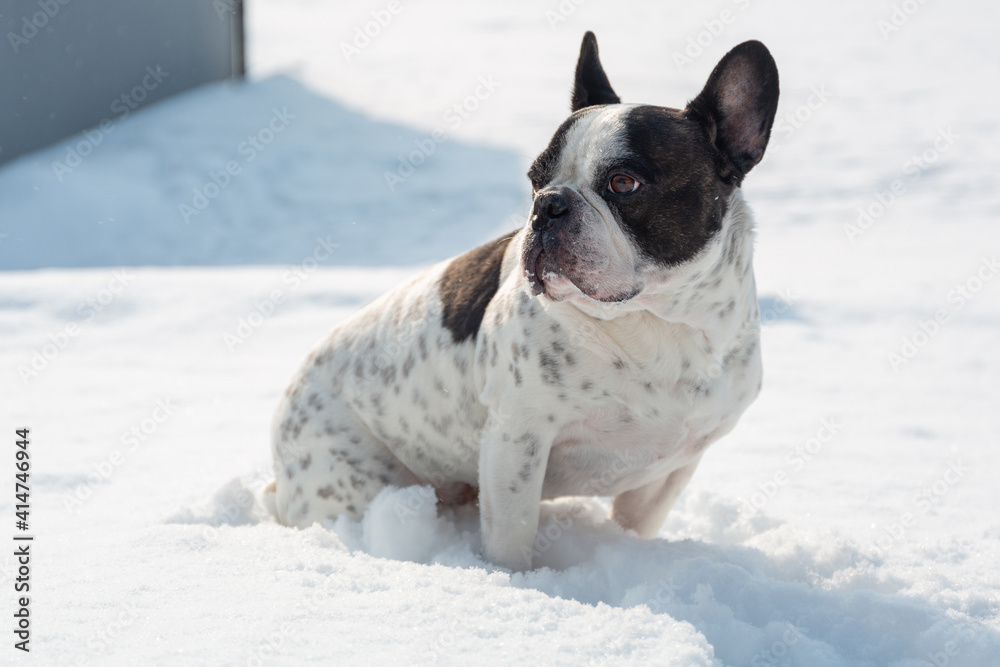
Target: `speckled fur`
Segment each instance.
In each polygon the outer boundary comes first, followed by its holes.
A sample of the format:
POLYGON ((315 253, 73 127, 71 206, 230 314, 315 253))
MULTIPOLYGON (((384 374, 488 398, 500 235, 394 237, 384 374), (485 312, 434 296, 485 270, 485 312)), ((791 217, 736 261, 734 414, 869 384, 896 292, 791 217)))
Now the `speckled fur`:
MULTIPOLYGON (((444 261, 371 304, 334 330, 306 359, 280 403, 272 426, 276 506, 280 521, 297 527, 344 514, 358 518, 381 488, 429 483, 443 502, 479 501, 484 555, 495 563, 514 569, 530 568, 541 499, 572 495, 613 496, 612 519, 646 537, 655 535, 709 445, 730 431, 761 389, 758 309, 752 265, 753 223, 737 183, 763 152, 777 100, 777 72, 761 44, 748 41, 727 54, 696 101, 699 121, 709 123, 700 135, 686 113, 618 103, 575 111, 532 167, 536 212, 506 246, 497 280, 495 260, 488 280, 499 286, 482 312, 487 292, 441 287, 476 274, 444 261), (678 127, 679 148, 660 147, 658 155, 672 168, 647 188, 664 202, 664 209, 628 208, 606 194, 608 170, 615 160, 647 147, 628 142, 628 129, 651 119, 678 127), (559 230, 532 227, 543 197, 539 191, 564 193, 567 204, 560 214, 559 230), (697 228, 676 262, 657 252, 686 233, 697 228), (478 310, 455 311, 449 293, 480 297, 478 310), (637 223, 666 219, 673 238, 637 223), (713 91, 713 80, 737 86, 728 96, 713 91), (753 103, 770 119, 736 112, 753 103), (725 153, 705 147, 720 136, 725 153)), ((600 68, 593 35, 587 34, 582 47, 576 86, 595 81, 603 98, 614 97, 600 68)))
POLYGON ((707 446, 729 431, 759 391, 761 376, 757 306, 753 279, 751 221, 738 190, 733 195, 722 231, 693 263, 661 274, 633 303, 608 304, 569 299, 557 302, 528 294, 518 261, 522 233, 515 237, 505 255, 499 290, 489 305, 477 336, 456 346, 442 323, 437 281, 448 262, 441 263, 373 303, 342 324, 308 356, 279 405, 272 432, 278 516, 282 522, 299 527, 344 513, 359 518, 372 498, 386 485, 432 484, 443 501, 469 499, 478 488, 486 551, 495 561, 519 568, 528 566, 523 549, 534 541, 540 499, 569 495, 615 496, 614 519, 646 536, 654 534, 707 446), (609 318, 608 307, 621 311, 609 318))

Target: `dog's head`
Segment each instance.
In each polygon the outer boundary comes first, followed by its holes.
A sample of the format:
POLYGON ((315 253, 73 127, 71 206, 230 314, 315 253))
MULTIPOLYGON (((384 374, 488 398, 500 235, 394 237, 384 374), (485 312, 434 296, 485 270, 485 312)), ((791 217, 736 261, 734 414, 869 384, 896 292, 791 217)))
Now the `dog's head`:
POLYGON ((732 193, 765 153, 778 101, 778 72, 769 51, 760 42, 748 41, 734 48, 717 64, 701 93, 682 110, 658 106, 622 104, 611 86, 599 60, 596 39, 590 31, 584 36, 576 71, 570 116, 559 128, 528 171, 534 194, 533 208, 526 227, 521 259, 529 290, 555 300, 625 303, 661 290, 677 270, 699 260, 713 240, 717 242, 732 193))

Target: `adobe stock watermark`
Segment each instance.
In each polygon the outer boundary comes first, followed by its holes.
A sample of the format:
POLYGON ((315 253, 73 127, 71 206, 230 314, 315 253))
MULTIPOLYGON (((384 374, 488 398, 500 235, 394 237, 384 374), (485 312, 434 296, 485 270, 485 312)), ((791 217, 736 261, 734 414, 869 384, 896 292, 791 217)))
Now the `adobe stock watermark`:
POLYGON ((925 658, 919 660, 918 665, 922 667, 946 667, 964 664, 958 660, 966 647, 976 641, 982 631, 983 626, 978 626, 966 621, 959 621, 949 629, 948 634, 952 637, 942 644, 938 650, 933 650, 926 653, 925 658))
MULTIPOLYGON (((414 334, 404 333, 396 337, 372 340, 374 348, 371 353, 363 358, 355 358, 345 374, 344 381, 350 388, 352 393, 359 394, 367 393, 367 389, 374 382, 381 378, 387 384, 396 378, 397 374, 407 378, 416 362, 414 347, 414 334), (404 361, 404 353, 407 357, 404 361)), ((420 342, 421 347, 426 345, 426 338, 420 342)))
MULTIPOLYGON (((921 486, 911 499, 912 509, 901 513, 895 521, 882 527, 881 531, 873 540, 870 546, 873 553, 882 556, 894 545, 904 539, 908 530, 917 525, 920 520, 941 504, 954 487, 961 482, 973 468, 956 456, 947 460, 945 469, 936 475, 932 482, 921 486)), ((951 449, 956 452, 957 447, 951 449)))
POLYGON ((224 20, 237 11, 239 7, 241 0, 212 0, 212 6, 220 20, 224 20))
MULTIPOLYGON (((394 512, 402 525, 420 514, 420 510, 429 503, 436 503, 439 499, 436 489, 448 488, 460 468, 477 464, 479 451, 466 442, 453 442, 446 462, 423 475, 431 485, 411 486, 403 490, 405 498, 394 505, 394 512)), ((497 432, 508 422, 510 414, 490 408, 482 432, 497 432)), ((375 369, 376 374, 385 365, 381 365, 375 369)))
POLYGON ((30 352, 29 361, 19 365, 17 370, 22 383, 26 384, 31 380, 38 377, 69 346, 70 342, 81 334, 90 323, 121 294, 134 278, 125 268, 113 271, 105 287, 76 306, 76 312, 81 318, 67 323, 61 329, 48 334, 48 342, 30 352))
POLYGON ((785 142, 789 141, 796 133, 800 129, 811 120, 818 111, 823 108, 834 95, 824 82, 810 87, 810 93, 803 103, 782 115, 776 117, 769 145, 761 162, 762 164, 781 149, 785 142))
MULTIPOLYGON (((548 551, 566 534, 586 508, 580 505, 573 505, 566 511, 556 512, 549 516, 544 523, 540 523, 532 544, 521 548, 521 556, 527 567, 537 566, 537 558, 548 551)), ((614 460, 605 468, 601 474, 589 480, 579 495, 597 497, 606 495, 616 481, 627 471, 636 469, 643 462, 641 456, 636 452, 616 450, 614 460)))
POLYGON ((801 471, 829 445, 843 428, 843 424, 837 421, 836 417, 823 417, 814 435, 786 452, 785 466, 777 470, 763 481, 757 483, 757 490, 746 499, 739 497, 737 510, 740 521, 746 521, 754 517, 774 499, 782 488, 788 484, 797 472, 801 471))
POLYGON ((372 10, 370 13, 371 19, 362 25, 355 26, 353 33, 353 39, 351 43, 341 41, 339 47, 348 64, 353 57, 361 54, 393 21, 403 10, 404 6, 400 0, 389 0, 383 9, 372 10))
MULTIPOLYGON (((388 189, 393 192, 436 152, 438 145, 448 140, 449 135, 447 130, 437 126, 429 135, 413 140, 415 148, 405 155, 398 155, 398 167, 393 171, 386 170, 383 175, 388 189)), ((491 75, 478 77, 478 84, 470 95, 457 102, 442 115, 443 122, 453 130, 457 130, 480 107, 481 103, 489 99, 501 85, 491 75)))
POLYGON ((249 340, 262 325, 275 314, 281 304, 285 302, 288 292, 298 290, 318 269, 320 265, 331 258, 338 245, 331 241, 331 235, 325 238, 317 237, 313 251, 300 262, 284 272, 281 278, 281 287, 273 288, 262 297, 253 299, 253 305, 249 313, 238 320, 234 329, 223 332, 223 341, 230 353, 249 340))
POLYGON ((110 105, 109 109, 114 115, 110 118, 104 118, 95 126, 80 133, 80 140, 66 148, 66 155, 63 160, 51 162, 52 169, 59 182, 81 165, 86 157, 93 153, 102 142, 107 134, 114 131, 116 124, 122 121, 146 99, 148 95, 170 76, 169 72, 164 72, 159 64, 154 67, 150 66, 145 67, 146 73, 138 84, 115 99, 110 105))
POLYGON ((21 30, 17 33, 11 31, 6 35, 14 53, 18 54, 21 48, 29 43, 40 31, 49 25, 49 21, 59 13, 62 6, 68 5, 71 0, 39 0, 36 4, 39 10, 30 15, 23 16, 21 22, 21 30))
POLYGON ((272 461, 268 465, 256 469, 253 474, 254 478, 265 479, 269 482, 275 480, 282 471, 282 467, 295 460, 300 460, 311 451, 309 447, 297 440, 281 440, 272 444, 272 461))
MULTIPOLYGON (((248 487, 259 485, 265 489, 261 492, 267 494, 266 487, 275 480, 280 469, 271 461, 255 466, 248 475, 240 475, 241 487, 234 492, 227 495, 224 501, 216 498, 212 500, 215 505, 207 516, 198 514, 196 520, 186 517, 176 522, 184 524, 204 524, 200 536, 203 542, 208 543, 219 538, 221 526, 237 526, 250 522, 242 518, 252 514, 255 507, 263 509, 259 504, 255 492, 248 487)), ((305 450, 298 444, 290 445, 282 442, 278 447, 278 452, 286 462, 302 456, 305 450)))
POLYGON ((852 244, 872 227, 907 191, 907 182, 915 182, 921 177, 922 173, 932 166, 954 146, 956 139, 962 138, 949 127, 939 128, 931 145, 919 154, 912 156, 902 164, 902 173, 905 178, 897 178, 890 183, 887 189, 878 191, 867 205, 858 208, 858 217, 855 224, 845 224, 843 228, 848 241, 852 244))
POLYGON ((263 667, 269 660, 274 659, 281 655, 280 650, 295 634, 295 626, 289 621, 281 624, 270 632, 259 638, 256 648, 250 650, 245 664, 249 667, 263 667))
POLYGON ((681 587, 671 577, 667 580, 659 578, 655 592, 643 602, 650 610, 653 613, 663 613, 668 611, 668 605, 677 601, 681 587))
POLYGON ((558 24, 566 22, 576 11, 578 7, 584 4, 588 0, 561 0, 554 9, 547 9, 544 15, 549 25, 551 30, 555 30, 558 24))
POLYGON ((949 322, 952 316, 978 295, 984 287, 988 283, 1000 272, 1000 262, 994 254, 990 257, 983 257, 977 269, 965 280, 956 284, 954 288, 947 293, 946 300, 951 307, 936 310, 931 318, 921 320, 913 332, 903 337, 898 348, 888 352, 886 357, 891 369, 895 372, 915 358, 940 332, 943 326, 949 322))
POLYGON ((566 532, 572 527, 574 520, 584 509, 579 506, 574 506, 567 512, 558 512, 550 515, 544 523, 539 525, 534 539, 531 546, 521 546, 521 555, 527 567, 537 566, 537 558, 546 552, 559 541, 566 532))
POLYGON ((94 656, 102 656, 111 651, 115 644, 137 624, 141 616, 137 607, 130 601, 125 601, 119 606, 120 610, 99 630, 88 637, 85 644, 90 653, 79 653, 72 662, 64 663, 70 667, 89 667, 95 664, 92 660, 94 656))
POLYGON ((64 492, 62 500, 65 509, 69 512, 78 514, 84 502, 90 498, 96 489, 110 482, 118 469, 128 461, 159 429, 163 424, 173 417, 177 408, 169 397, 156 400, 153 408, 147 416, 129 428, 120 438, 121 448, 113 450, 107 457, 91 464, 92 471, 87 474, 85 481, 79 484, 70 492, 64 492))
POLYGON ((215 199, 230 185, 235 177, 243 173, 243 168, 254 161, 275 139, 277 135, 283 132, 295 118, 295 115, 288 112, 286 107, 279 109, 274 107, 269 121, 255 133, 250 135, 236 147, 243 161, 229 160, 220 171, 210 171, 208 180, 200 186, 193 188, 193 196, 190 203, 179 203, 179 213, 186 224, 191 222, 191 218, 200 215, 209 205, 215 199))
MULTIPOLYGON (((202 539, 207 542, 217 538, 220 534, 219 527, 225 525, 235 525, 236 520, 247 513, 257 503, 254 495, 249 489, 241 488, 236 492, 235 496, 213 510, 212 514, 206 519, 207 523, 202 530, 202 539)), ((267 474, 264 469, 258 468, 252 476, 256 479, 267 474)))
MULTIPOLYGON (((243 663, 247 667, 263 667, 281 656, 281 647, 294 640, 300 626, 293 623, 282 623, 256 640, 255 646, 247 650, 246 659, 243 663)), ((288 618, 315 617, 329 612, 328 602, 340 599, 339 578, 328 575, 323 580, 322 585, 305 589, 298 595, 295 608, 289 613, 288 618)))
POLYGON ((672 59, 679 72, 683 72, 685 67, 692 64, 704 54, 706 49, 712 46, 718 38, 722 36, 728 26, 733 24, 737 20, 739 13, 749 8, 752 0, 732 0, 732 4, 740 11, 736 11, 727 8, 720 11, 716 17, 702 21, 703 29, 688 37, 683 50, 673 52, 672 59))
POLYGON ((791 310, 796 299, 791 290, 787 288, 777 292, 778 297, 776 302, 761 310, 757 321, 749 321, 744 323, 729 347, 721 350, 714 361, 708 366, 699 370, 696 377, 699 383, 703 385, 708 385, 722 377, 728 365, 744 351, 744 335, 755 332, 759 332, 780 319, 791 310))
POLYGON ((876 26, 882 36, 884 41, 888 41, 891 35, 899 30, 908 23, 911 18, 915 15, 926 2, 926 0, 903 0, 902 2, 892 5, 890 13, 887 18, 881 18, 876 21, 876 26))
POLYGON ((764 649, 755 654, 750 661, 751 667, 765 667, 785 664, 789 651, 804 638, 809 629, 799 620, 797 623, 786 622, 780 637, 764 649))
POLYGON ((434 638, 418 665, 439 665, 444 657, 454 650, 457 638, 461 634, 469 635, 474 628, 467 615, 457 614, 445 629, 434 638))

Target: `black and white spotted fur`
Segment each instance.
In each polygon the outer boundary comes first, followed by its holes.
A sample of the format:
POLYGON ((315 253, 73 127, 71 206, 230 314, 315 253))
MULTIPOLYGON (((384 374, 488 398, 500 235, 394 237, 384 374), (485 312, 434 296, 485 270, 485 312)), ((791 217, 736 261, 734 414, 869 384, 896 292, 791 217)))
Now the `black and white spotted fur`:
POLYGON ((767 50, 757 41, 739 45, 719 62, 702 93, 683 110, 620 103, 599 63, 595 38, 588 32, 581 48, 571 115, 530 169, 535 207, 525 228, 459 257, 444 261, 369 305, 338 327, 307 357, 279 405, 273 428, 276 507, 280 521, 298 527, 341 514, 360 517, 376 494, 387 485, 431 484, 443 502, 479 501, 484 554, 495 563, 515 569, 530 568, 541 499, 572 495, 612 496, 614 521, 645 536, 654 536, 709 445, 730 431, 760 390, 759 320, 752 266, 753 224, 738 185, 764 154, 778 99, 777 71, 767 50), (624 174, 638 184, 634 192, 618 193, 608 187, 614 174, 624 174))

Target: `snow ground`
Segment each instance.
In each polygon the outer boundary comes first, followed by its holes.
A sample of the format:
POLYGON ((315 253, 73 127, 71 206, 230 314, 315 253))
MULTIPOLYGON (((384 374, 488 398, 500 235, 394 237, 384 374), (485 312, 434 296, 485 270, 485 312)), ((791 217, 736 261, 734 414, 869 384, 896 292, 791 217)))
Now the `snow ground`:
MULTIPOLYGON (((997 421, 1000 313, 998 161, 996 5, 985 3, 925 3, 885 38, 877 22, 893 18, 893 3, 720 2, 708 5, 562 3, 409 2, 373 42, 347 63, 338 46, 383 3, 249 2, 250 84, 206 87, 126 118, 61 182, 52 167, 80 137, 0 168, 0 393, 6 428, 32 427, 34 650, 18 661, 35 665, 483 664, 860 665, 1000 665, 1000 536, 997 421), (563 117, 580 35, 594 28, 613 84, 625 100, 678 105, 695 94, 717 59, 738 41, 758 37, 773 50, 782 78, 782 101, 769 155, 744 187, 758 218, 757 274, 764 317, 765 391, 732 434, 713 447, 656 541, 640 541, 603 521, 600 501, 569 500, 547 505, 534 572, 511 575, 479 559, 475 515, 442 513, 416 488, 384 493, 363 520, 293 531, 274 524, 258 494, 268 475, 267 426, 278 395, 310 345, 354 310, 426 264, 520 224, 528 195, 523 170, 563 117), (449 137, 393 192, 383 174, 438 127, 449 137), (189 222, 178 209, 232 159, 240 172, 189 222), (681 71, 672 58, 724 11, 734 19, 681 71), (443 116, 479 86, 480 76, 500 84, 456 129, 443 116), (239 147, 286 108, 294 117, 252 161, 239 147), (857 226, 859 206, 877 212, 898 178, 903 188, 865 230, 857 226), (36 353, 49 355, 35 375, 22 376, 36 353)), ((0 550, 1 609, 13 609, 12 556, 0 550)), ((0 496, 0 516, 13 514, 13 497, 0 496)))

